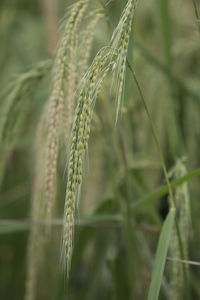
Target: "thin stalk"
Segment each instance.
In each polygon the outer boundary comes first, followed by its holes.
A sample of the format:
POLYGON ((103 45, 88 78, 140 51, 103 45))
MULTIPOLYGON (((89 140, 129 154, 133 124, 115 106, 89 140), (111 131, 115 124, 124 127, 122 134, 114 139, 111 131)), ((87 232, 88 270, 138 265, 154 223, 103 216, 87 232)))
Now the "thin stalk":
POLYGON ((135 73, 131 66, 129 62, 127 61, 134 80, 138 89, 144 107, 148 118, 156 145, 160 158, 164 174, 168 189, 169 193, 169 200, 170 206, 173 210, 175 207, 175 203, 173 197, 172 191, 168 176, 165 161, 162 152, 160 144, 155 127, 149 110, 147 105, 142 91, 138 81, 136 77, 135 73))
POLYGON ((135 266, 134 267, 133 256, 134 251, 133 244, 133 234, 132 230, 131 213, 131 197, 130 180, 129 176, 130 174, 128 166, 128 160, 126 148, 125 136, 125 132, 123 132, 124 127, 123 126, 123 119, 122 121, 119 128, 119 130, 120 146, 121 150, 122 159, 124 167, 125 192, 126 206, 126 210, 124 216, 124 236, 126 241, 127 255, 128 278, 128 282, 130 290, 131 299, 134 299, 135 289, 133 282, 135 266))
MULTIPOLYGON (((169 114, 166 115, 168 123, 167 131, 168 137, 168 143, 170 148, 170 152, 175 156, 177 156, 181 149, 185 148, 184 147, 181 130, 178 125, 176 116, 178 112, 177 110, 181 105, 180 101, 181 101, 179 97, 177 97, 177 92, 176 87, 172 78, 168 77, 168 89, 167 89, 169 97, 168 96, 168 101, 165 101, 165 106, 170 112, 170 120, 169 118, 169 114), (174 98, 176 98, 176 105, 174 105, 174 98)), ((172 27, 173 25, 170 13, 170 0, 158 0, 159 7, 160 19, 160 25, 161 34, 163 41, 163 45, 164 59, 171 75, 173 75, 173 63, 172 46, 173 36, 172 27)))
POLYGON ((161 31, 161 33, 163 40, 164 53, 167 65, 172 72, 172 54, 171 50, 172 40, 172 25, 170 15, 170 5, 169 0, 164 0, 166 1, 160 0, 158 2, 159 8, 161 27, 160 25, 161 31))
MULTIPOLYGON (((180 255, 183 260, 186 259, 184 252, 182 240, 179 226, 177 218, 175 218, 175 223, 176 231, 178 239, 179 248, 180 252, 180 255)), ((185 264, 182 264, 182 267, 184 279, 186 287, 186 292, 187 298, 188 300, 190 299, 190 295, 189 278, 189 270, 187 269, 185 264)))

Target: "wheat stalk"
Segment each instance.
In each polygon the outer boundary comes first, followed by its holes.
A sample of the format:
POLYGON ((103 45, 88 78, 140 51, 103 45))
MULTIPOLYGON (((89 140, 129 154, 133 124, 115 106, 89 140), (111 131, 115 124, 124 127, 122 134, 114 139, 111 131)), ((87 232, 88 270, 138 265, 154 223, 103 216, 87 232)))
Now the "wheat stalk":
MULTIPOLYGON (((36 144, 35 146, 37 155, 36 158, 36 163, 34 180, 32 201, 31 214, 31 219, 35 222, 39 218, 43 218, 44 212, 44 204, 42 200, 43 196, 44 176, 45 165, 44 167, 45 157, 45 146, 46 126, 45 128, 47 114, 43 114, 39 123, 39 127, 37 131, 36 144)), ((31 230, 28 245, 27 268, 26 287, 25 300, 32 300, 36 299, 36 290, 38 274, 41 267, 42 262, 44 253, 44 246, 45 240, 44 231, 42 226, 33 226, 31 230)))
MULTIPOLYGON (((188 243, 190 227, 190 204, 188 187, 188 183, 186 182, 181 185, 175 190, 175 201, 178 213, 178 220, 181 243, 181 246, 180 243, 179 238, 175 229, 173 230, 172 239, 170 246, 170 252, 172 257, 176 259, 182 258, 187 260, 188 256, 188 243), (180 245, 182 248, 181 250, 180 245)), ((183 275, 183 267, 179 264, 178 266, 176 262, 173 262, 171 267, 170 290, 170 299, 182 299, 183 295, 182 293, 184 280, 183 275)), ((175 165, 173 169, 171 170, 170 175, 176 179, 184 176, 187 172, 186 168, 182 160, 178 160, 175 165)))

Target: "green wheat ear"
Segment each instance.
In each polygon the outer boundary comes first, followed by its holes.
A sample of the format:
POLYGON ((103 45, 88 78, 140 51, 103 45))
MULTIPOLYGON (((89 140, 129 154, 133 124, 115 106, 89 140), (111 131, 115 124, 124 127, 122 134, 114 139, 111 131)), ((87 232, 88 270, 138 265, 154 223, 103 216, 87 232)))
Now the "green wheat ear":
MULTIPOLYGON (((53 72, 53 86, 49 104, 48 130, 46 158, 46 171, 45 190, 47 203, 46 208, 46 217, 51 219, 53 205, 55 200, 56 179, 57 163, 59 146, 60 124, 61 117, 65 108, 65 89, 66 73, 69 79, 68 78, 69 86, 66 88, 70 89, 70 94, 68 98, 67 109, 70 111, 67 111, 67 116, 71 116, 72 99, 71 95, 72 91, 71 90, 74 89, 74 77, 69 77, 72 70, 72 64, 74 64, 74 60, 73 51, 76 51, 76 34, 77 28, 81 21, 84 15, 85 9, 86 11, 88 1, 81 0, 72 6, 69 18, 64 29, 63 37, 62 38, 58 49, 53 72)), ((69 130, 70 125, 66 124, 65 129, 69 130)))
POLYGON ((70 267, 73 248, 73 242, 74 224, 75 212, 78 201, 80 186, 82 180, 83 158, 88 146, 88 142, 90 135, 90 125, 92 116, 92 112, 97 96, 101 89, 104 80, 110 70, 114 71, 114 78, 116 78, 117 84, 117 117, 118 114, 124 86, 124 80, 126 65, 127 52, 134 12, 136 7, 137 1, 129 0, 112 37, 110 44, 100 50, 82 81, 80 91, 78 95, 78 102, 72 129, 72 135, 71 139, 68 172, 68 177, 65 202, 64 217, 63 240, 63 249, 62 254, 64 262, 64 266, 67 266, 67 272, 69 276, 70 267))
MULTIPOLYGON (((172 236, 172 240, 170 244, 170 253, 171 257, 177 258, 182 259, 180 258, 187 259, 188 257, 188 243, 190 227, 190 200, 188 187, 188 183, 186 182, 176 188, 175 193, 175 201, 177 210, 179 230, 180 234, 181 244, 181 249, 180 246, 180 242, 177 233, 176 229, 174 228, 172 236)), ((182 299, 183 297, 182 290, 183 292, 184 278, 183 267, 180 263, 172 262, 172 266, 170 274, 170 299, 182 299)), ((177 179, 187 174, 187 170, 182 160, 178 160, 175 165, 173 169, 171 170, 170 175, 177 179)))
POLYGON ((73 246, 73 241, 74 219, 79 189, 82 179, 83 158, 88 146, 88 142, 90 134, 90 126, 92 114, 92 111, 102 83, 109 70, 109 66, 106 66, 108 57, 105 53, 106 50, 102 49, 95 58, 92 65, 87 72, 81 87, 78 97, 78 103, 75 115, 75 117, 72 129, 71 146, 69 161, 68 180, 67 184, 64 217, 63 249, 63 254, 64 264, 67 264, 67 270, 69 273, 73 246))

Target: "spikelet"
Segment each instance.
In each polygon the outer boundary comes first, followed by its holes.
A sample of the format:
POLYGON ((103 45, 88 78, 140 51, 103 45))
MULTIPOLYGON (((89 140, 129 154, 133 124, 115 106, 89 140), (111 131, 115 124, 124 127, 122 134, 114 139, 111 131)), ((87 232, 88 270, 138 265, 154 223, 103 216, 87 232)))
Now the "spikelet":
POLYGON ((73 245, 73 233, 75 209, 76 209, 78 193, 82 178, 83 158, 88 146, 88 142, 90 134, 90 127, 92 111, 103 81, 109 70, 109 66, 106 66, 107 60, 107 56, 104 49, 97 54, 82 83, 78 98, 78 103, 75 115, 75 119, 73 125, 72 130, 71 147, 69 161, 68 180, 66 192, 66 197, 64 215, 63 251, 64 264, 67 264, 67 272, 69 274, 73 245))
POLYGON ((68 170, 68 178, 65 203, 64 216, 63 241, 63 247, 62 256, 63 254, 64 268, 66 265, 68 276, 70 268, 73 246, 74 220, 80 186, 82 179, 83 160, 85 152, 88 146, 88 142, 90 135, 90 125, 93 108, 98 94, 100 91, 104 80, 110 70, 115 70, 114 75, 119 83, 119 89, 117 89, 117 116, 120 104, 124 83, 124 78, 129 39, 133 17, 137 1, 129 0, 111 40, 109 46, 101 49, 95 58, 91 66, 83 79, 78 99, 78 102, 72 129, 72 135, 70 149, 70 154, 68 170))
MULTIPOLYGON (((184 257, 183 258, 186 259, 188 258, 188 242, 190 226, 190 210, 188 185, 187 181, 180 186, 176 188, 175 193, 175 198, 176 206, 178 213, 178 221, 183 253, 184 257)), ((171 283, 170 288, 170 299, 176 299, 178 300, 184 298, 182 293, 183 289, 183 266, 179 263, 173 262, 171 272, 170 279, 171 283)), ((172 236, 172 240, 170 244, 170 255, 175 258, 182 258, 181 253, 180 248, 179 242, 176 230, 174 228, 172 236)), ((175 179, 185 175, 187 171, 185 166, 181 160, 178 160, 175 166, 171 171, 170 175, 172 175, 175 179)))
POLYGON ((72 39, 74 38, 75 31, 83 16, 85 10, 87 6, 87 1, 81 0, 75 4, 72 8, 69 19, 65 27, 63 37, 60 43, 54 67, 53 76, 53 84, 52 93, 50 99, 49 109, 48 130, 47 148, 46 171, 46 181, 45 186, 47 205, 45 214, 47 218, 51 218, 52 212, 52 208, 54 203, 55 197, 56 173, 57 167, 58 151, 60 120, 62 113, 64 109, 64 83, 66 78, 65 69, 66 71, 67 59, 68 59, 67 52, 73 45, 72 39))

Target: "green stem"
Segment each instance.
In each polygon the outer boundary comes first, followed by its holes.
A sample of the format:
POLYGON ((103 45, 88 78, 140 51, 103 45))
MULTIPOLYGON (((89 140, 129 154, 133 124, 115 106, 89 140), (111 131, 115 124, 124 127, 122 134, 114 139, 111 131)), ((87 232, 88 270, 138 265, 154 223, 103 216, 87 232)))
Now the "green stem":
POLYGON ((156 145, 160 158, 163 170, 168 188, 169 194, 169 198, 170 206, 171 208, 175 208, 175 203, 173 197, 171 186, 169 180, 165 163, 161 148, 160 144, 156 131, 154 124, 152 120, 150 112, 147 105, 142 91, 138 81, 136 77, 135 73, 131 66, 129 62, 127 61, 131 72, 134 79, 140 95, 141 97, 142 102, 144 106, 146 113, 148 117, 149 121, 152 131, 156 145))
MULTIPOLYGON (((184 260, 185 259, 186 261, 187 257, 185 257, 184 249, 179 226, 177 218, 175 220, 175 224, 176 230, 178 241, 180 253, 180 257, 184 260)), ((183 275, 186 288, 185 287, 187 298, 189 300, 190 298, 190 294, 189 279, 188 266, 184 264, 182 264, 183 275)))
POLYGON ((126 207, 126 211, 125 211, 123 220, 124 225, 123 227, 124 231, 124 235, 126 243, 127 256, 126 257, 127 261, 128 279, 130 294, 131 299, 134 299, 135 291, 135 287, 133 283, 133 279, 135 276, 135 268, 133 258, 134 257, 133 238, 132 224, 131 215, 131 196, 130 181, 129 174, 130 176, 128 165, 129 165, 128 160, 126 148, 125 135, 123 123, 123 119, 122 118, 119 128, 119 133, 120 145, 121 153, 124 169, 125 191, 126 207))

